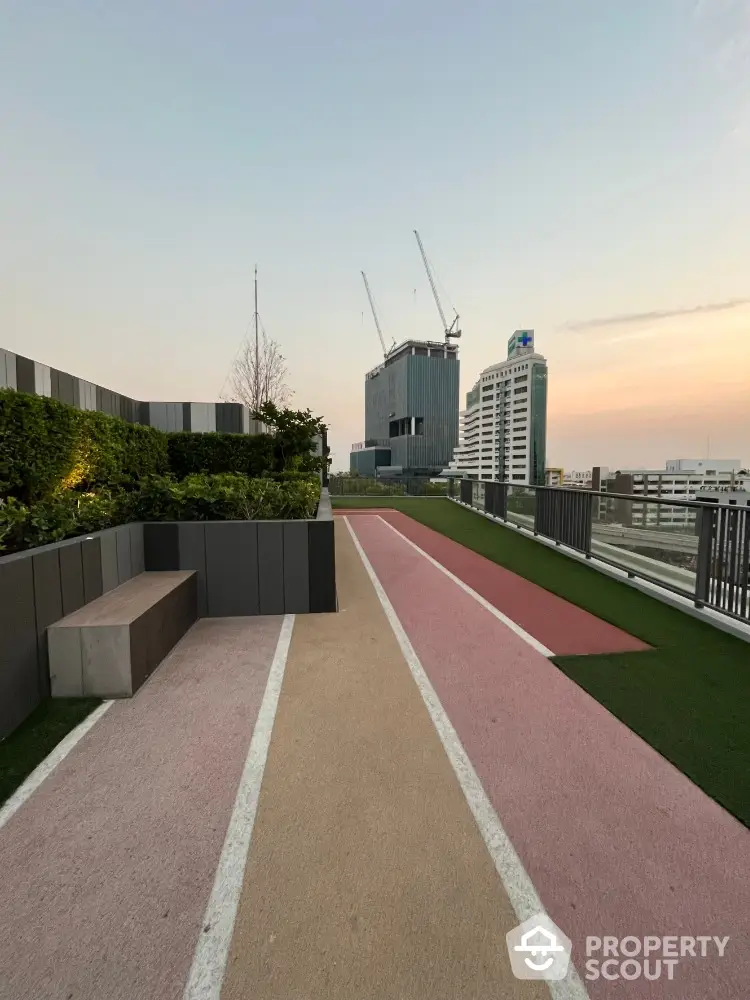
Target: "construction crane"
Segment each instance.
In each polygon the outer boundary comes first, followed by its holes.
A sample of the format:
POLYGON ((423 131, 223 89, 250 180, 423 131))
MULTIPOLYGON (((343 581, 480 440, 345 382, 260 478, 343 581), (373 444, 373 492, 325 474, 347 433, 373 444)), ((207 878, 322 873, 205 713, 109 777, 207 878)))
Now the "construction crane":
MULTIPOLYGON (((385 340, 382 331, 374 302, 367 277, 364 271, 360 271, 362 276, 367 294, 375 325, 382 347, 384 358, 387 358, 390 352, 386 347, 385 340)), ((395 345, 395 340, 391 347, 391 351, 395 345)))
POLYGON ((416 238, 430 285, 443 327, 446 343, 452 338, 457 338, 461 337, 461 331, 458 327, 459 316, 458 312, 449 327, 441 304, 432 273, 421 239, 417 230, 413 230, 416 238))

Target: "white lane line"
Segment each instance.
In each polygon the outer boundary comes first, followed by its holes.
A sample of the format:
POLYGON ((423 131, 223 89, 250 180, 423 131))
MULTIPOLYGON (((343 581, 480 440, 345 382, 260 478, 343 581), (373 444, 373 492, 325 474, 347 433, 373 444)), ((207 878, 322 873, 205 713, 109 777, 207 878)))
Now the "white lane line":
POLYGON ((232 938, 265 768, 295 620, 295 615, 286 615, 283 621, 262 702, 258 714, 219 862, 211 895, 206 909, 183 1000, 219 1000, 232 938))
POLYGON ((110 700, 102 703, 75 728, 69 732, 66 736, 26 779, 20 787, 11 796, 0 810, 0 830, 2 828, 69 754, 80 741, 96 724, 111 706, 114 703, 110 700))
MULTIPOLYGON (((515 850, 480 781, 395 611, 347 517, 344 517, 348 529, 433 722, 513 908, 520 922, 546 912, 531 880, 515 850)), ((571 961, 565 980, 547 983, 552 1000, 589 1000, 587 991, 571 961)))
POLYGON ((377 515, 378 519, 457 585, 473 598, 484 608, 542 655, 550 658, 556 654, 536 639, 515 622, 504 614, 473 589, 401 532, 380 515, 377 515))

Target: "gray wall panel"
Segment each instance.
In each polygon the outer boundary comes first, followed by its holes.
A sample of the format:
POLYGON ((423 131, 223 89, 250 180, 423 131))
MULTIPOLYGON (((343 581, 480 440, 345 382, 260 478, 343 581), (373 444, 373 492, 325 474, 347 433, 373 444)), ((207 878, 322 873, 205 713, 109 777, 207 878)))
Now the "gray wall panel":
POLYGON ((283 559, 284 609, 285 613, 307 613, 310 609, 309 583, 308 540, 308 523, 304 521, 294 522, 283 522, 283 559))
POLYGON ((119 579, 117 561, 117 552, 116 529, 109 529, 102 533, 100 540, 102 572, 102 582, 103 594, 119 586, 119 579))
POLYGON ((206 617, 208 613, 206 574, 206 560, 205 523, 197 522, 188 522, 178 524, 179 556, 179 569, 188 570, 195 570, 197 575, 197 589, 198 611, 199 617, 206 617))
POLYGON ((162 571, 179 569, 179 540, 177 523, 159 523, 153 522, 143 524, 145 565, 146 571, 162 571))
POLYGON ((83 571, 84 603, 89 603, 102 595, 103 589, 101 542, 99 537, 84 538, 81 544, 81 554, 83 571))
POLYGON ((258 560, 259 602, 260 614, 284 614, 284 541, 283 522, 259 521, 257 525, 258 533, 258 560))
POLYGON ((63 372, 58 372, 59 390, 59 399, 63 402, 73 406, 75 401, 73 385, 74 381, 72 376, 63 372))
POLYGON ((216 431, 219 433, 227 433, 229 429, 229 419, 227 415, 225 403, 215 403, 216 415, 216 431))
POLYGON ((39 702, 41 697, 39 679, 38 642, 35 616, 32 559, 13 560, 0 565, 0 682, 0 738, 4 737, 23 721, 39 702))
POLYGON ((16 358, 17 383, 17 390, 26 393, 35 393, 35 376, 34 361, 23 356, 17 355, 16 358))
POLYGON ((132 569, 130 534, 129 526, 123 526, 115 529, 116 537, 118 576, 119 583, 123 583, 132 578, 133 574, 132 569))
POLYGON ((335 546, 334 523, 333 519, 308 522, 308 536, 310 603, 310 613, 337 611, 336 579, 335 572, 335 546))
POLYGON ((190 403, 190 429, 197 432, 204 432, 209 431, 209 404, 201 403, 190 403))
POLYGON ((182 430, 187 431, 192 431, 191 420, 191 404, 185 401, 182 405, 182 430))
POLYGON ((59 550, 54 548, 31 556, 34 585, 38 655, 38 672, 40 696, 45 698, 50 692, 48 660, 47 627, 59 621, 63 616, 62 589, 59 556, 59 550))
POLYGON ((56 368, 51 368, 50 373, 51 395, 53 399, 60 400, 60 373, 56 368))
POLYGON ((135 576, 145 571, 144 535, 142 523, 134 523, 129 526, 130 533, 131 553, 131 567, 132 575, 135 576))
POLYGON ((0 388, 16 388, 16 357, 13 353, 0 348, 0 388))
POLYGON ((34 361, 35 377, 35 390, 37 394, 47 397, 51 397, 51 369, 47 366, 39 362, 34 361))
POLYGON ((81 542, 77 541, 61 546, 59 550, 63 609, 64 615, 68 615, 85 604, 81 542))
POLYGON ((151 426, 163 431, 167 431, 167 403, 151 402, 149 405, 149 422, 151 426))
POLYGON ((259 613, 257 528, 256 522, 206 522, 206 558, 208 613, 210 617, 254 615, 259 613))

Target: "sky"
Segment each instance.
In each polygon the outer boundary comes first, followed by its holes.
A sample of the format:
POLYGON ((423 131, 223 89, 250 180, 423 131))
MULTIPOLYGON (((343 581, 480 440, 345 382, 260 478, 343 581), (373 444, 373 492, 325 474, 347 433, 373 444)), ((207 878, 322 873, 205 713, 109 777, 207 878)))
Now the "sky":
POLYGON ((98 5, 70 0, 0 0, 0 346, 141 399, 214 400, 227 391, 228 372, 253 316, 253 268, 259 266, 259 317, 287 359, 293 406, 323 416, 329 425, 334 469, 348 467, 349 444, 364 437, 364 373, 379 361, 380 349, 359 271, 367 271, 387 339, 441 338, 441 327, 412 231, 419 229, 446 305, 460 312, 462 395, 483 368, 502 359, 514 328, 532 328, 549 365, 548 466, 662 467, 668 457, 750 457, 750 0, 406 0, 210 0, 112 0, 98 5))

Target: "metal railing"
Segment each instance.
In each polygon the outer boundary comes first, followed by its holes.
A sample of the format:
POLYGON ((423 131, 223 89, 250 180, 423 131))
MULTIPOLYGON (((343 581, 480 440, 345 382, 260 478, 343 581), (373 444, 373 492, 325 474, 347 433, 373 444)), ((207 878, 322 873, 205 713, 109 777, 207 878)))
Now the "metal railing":
POLYGON ((368 497, 379 496, 434 496, 447 497, 448 481, 435 483, 425 478, 371 478, 360 476, 331 476, 328 481, 330 496, 368 497))
POLYGON ((750 507, 610 493, 574 488, 533 486, 463 479, 449 481, 448 496, 512 525, 624 570, 630 578, 638 577, 692 599, 697 607, 707 606, 745 622, 750 622, 750 507))

